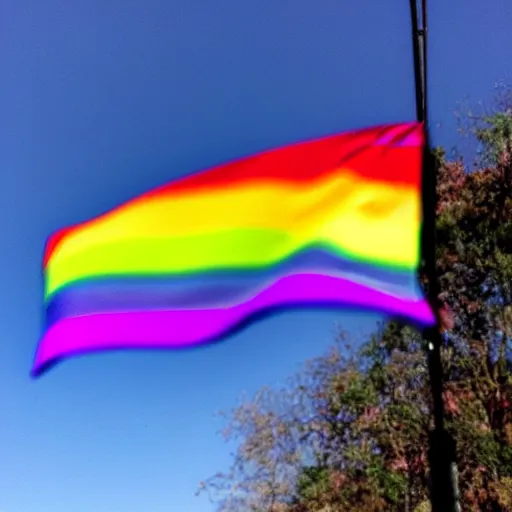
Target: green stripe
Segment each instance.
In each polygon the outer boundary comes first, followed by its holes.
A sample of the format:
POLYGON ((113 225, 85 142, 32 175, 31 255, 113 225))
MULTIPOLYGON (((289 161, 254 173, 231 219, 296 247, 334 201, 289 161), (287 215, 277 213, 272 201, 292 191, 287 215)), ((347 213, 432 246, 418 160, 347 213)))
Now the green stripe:
POLYGON ((136 275, 147 276, 163 274, 168 275, 191 275, 200 271, 223 269, 260 268, 277 263, 297 252, 309 248, 317 248, 326 250, 337 256, 394 270, 409 270, 417 267, 418 261, 410 261, 409 264, 399 265, 386 259, 368 258, 344 250, 333 244, 320 241, 316 243, 301 243, 286 233, 268 230, 237 231, 171 239, 167 238, 161 239, 153 238, 121 241, 108 245, 93 246, 86 250, 59 261, 58 255, 47 266, 46 299, 63 286, 79 279, 96 276, 136 275))

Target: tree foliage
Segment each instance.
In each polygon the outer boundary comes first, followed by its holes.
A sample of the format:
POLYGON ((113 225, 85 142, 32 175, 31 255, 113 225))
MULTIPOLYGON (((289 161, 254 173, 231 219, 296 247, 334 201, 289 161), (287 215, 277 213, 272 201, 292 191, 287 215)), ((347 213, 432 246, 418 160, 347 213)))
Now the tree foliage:
MULTIPOLYGON (((282 390, 266 389, 228 414, 225 437, 238 443, 231 469, 204 482, 201 489, 216 494, 219 512, 258 512, 429 511, 428 432, 432 428, 430 388, 423 339, 410 327, 391 322, 384 325, 354 351, 350 337, 341 333, 330 351, 307 364, 282 390)), ((447 426, 456 439, 461 501, 463 511, 512 511, 512 248, 512 110, 505 109, 478 120, 473 131, 483 148, 480 168, 468 173, 462 162, 448 162, 442 149, 435 152, 438 168, 437 261, 444 326, 442 355, 445 374, 444 398, 447 426)))

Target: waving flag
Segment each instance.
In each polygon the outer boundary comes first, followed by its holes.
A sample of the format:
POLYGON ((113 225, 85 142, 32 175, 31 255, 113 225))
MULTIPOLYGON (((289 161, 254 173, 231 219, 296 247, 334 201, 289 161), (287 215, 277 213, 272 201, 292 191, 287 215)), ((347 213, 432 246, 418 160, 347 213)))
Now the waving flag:
POLYGON ((421 188, 423 129, 421 124, 407 123, 352 132, 274 150, 177 180, 139 197, 95 219, 57 232, 48 241, 44 257, 46 329, 37 351, 33 371, 37 375, 63 357, 86 352, 125 348, 179 348, 199 345, 223 337, 262 314, 281 308, 341 308, 352 307, 379 311, 423 326, 436 323, 418 284, 417 271, 420 256, 421 188))

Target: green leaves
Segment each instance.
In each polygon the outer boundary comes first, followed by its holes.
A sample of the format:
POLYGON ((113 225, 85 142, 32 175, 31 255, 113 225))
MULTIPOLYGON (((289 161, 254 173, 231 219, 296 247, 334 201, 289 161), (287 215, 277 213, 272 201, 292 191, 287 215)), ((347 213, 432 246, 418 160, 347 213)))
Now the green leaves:
POLYGON ((512 145, 512 111, 499 112, 492 115, 484 116, 481 123, 481 126, 476 128, 475 134, 477 139, 482 145, 482 151, 483 163, 492 166, 499 165, 503 157, 504 153, 509 152, 512 145))

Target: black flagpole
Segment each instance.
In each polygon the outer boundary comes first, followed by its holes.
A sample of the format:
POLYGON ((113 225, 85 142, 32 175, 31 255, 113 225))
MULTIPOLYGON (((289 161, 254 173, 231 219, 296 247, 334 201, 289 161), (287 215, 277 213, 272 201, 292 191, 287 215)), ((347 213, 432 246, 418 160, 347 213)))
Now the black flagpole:
POLYGON ((436 266, 436 234, 435 229, 436 201, 436 167, 431 153, 427 101, 427 17, 426 0, 421 0, 421 18, 419 17, 417 0, 410 0, 413 43, 417 120, 424 124, 425 140, 423 163, 423 209, 422 252, 428 283, 428 295, 429 301, 437 317, 437 325, 424 331, 423 335, 428 344, 428 363, 433 403, 434 429, 430 434, 429 456, 431 489, 430 494, 433 512, 460 512, 456 477, 456 463, 455 442, 444 427, 443 382, 443 376, 440 350, 442 345, 441 324, 438 317, 439 309, 438 297, 439 293, 436 266))

